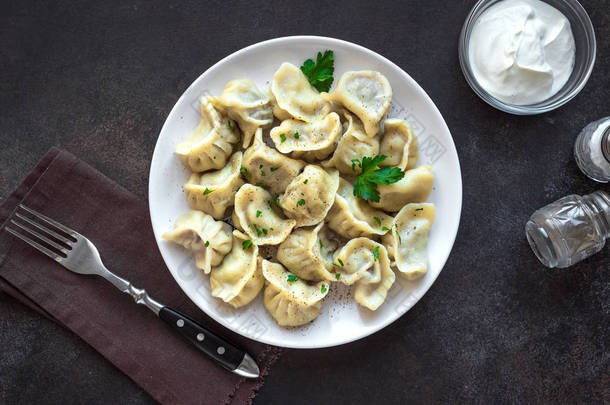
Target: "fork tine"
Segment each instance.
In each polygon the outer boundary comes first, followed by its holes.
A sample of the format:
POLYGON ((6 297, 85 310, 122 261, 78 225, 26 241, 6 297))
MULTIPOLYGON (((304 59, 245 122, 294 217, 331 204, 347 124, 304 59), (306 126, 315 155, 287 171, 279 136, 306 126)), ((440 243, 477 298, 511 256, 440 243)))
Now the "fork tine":
POLYGON ((61 252, 67 255, 68 249, 51 240, 45 236, 39 233, 34 230, 27 227, 23 224, 19 223, 12 219, 11 218, 11 223, 19 228, 19 229, 35 236, 61 252))
POLYGON ((71 236, 75 238, 79 235, 78 232, 75 231, 48 217, 34 210, 29 208, 22 204, 19 204, 19 208, 20 208, 39 218, 56 227, 71 236))
POLYGON ((69 247, 75 242, 63 236, 52 230, 37 223, 24 216, 20 215, 19 213, 15 213, 15 216, 25 222, 33 226, 59 240, 64 243, 69 247))
POLYGON ((60 261, 63 260, 63 257, 34 241, 28 237, 23 235, 8 227, 3 228, 8 232, 22 240, 38 250, 45 254, 49 257, 58 262, 62 262, 60 261))

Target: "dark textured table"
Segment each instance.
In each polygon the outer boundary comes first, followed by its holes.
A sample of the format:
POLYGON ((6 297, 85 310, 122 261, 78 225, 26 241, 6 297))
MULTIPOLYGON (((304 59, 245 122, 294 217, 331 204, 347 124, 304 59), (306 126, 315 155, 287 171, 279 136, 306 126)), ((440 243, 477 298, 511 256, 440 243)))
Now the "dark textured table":
MULTIPOLYGON (((358 43, 391 59, 418 81, 436 103, 451 130, 460 157, 464 188, 462 221, 453 252, 435 284, 414 308, 387 328, 361 341, 324 350, 286 350, 258 395, 254 404, 436 403, 441 402, 509 403, 542 402, 568 403, 609 401, 610 248, 567 270, 547 270, 536 261, 524 237, 524 223, 535 209, 564 195, 610 188, 593 182, 580 173, 572 157, 573 142, 581 127, 610 113, 610 4, 605 0, 583 2, 596 28, 598 51, 597 64, 585 89, 566 106, 541 116, 519 117, 499 112, 482 102, 465 83, 458 64, 457 41, 461 25, 474 1, 423 0, 399 2, 233 2, 112 1, 50 2, 26 0, 0 3, 0 197, 5 198, 52 144, 69 150, 138 195, 146 199, 149 163, 159 130, 177 98, 197 76, 222 57, 252 43, 279 36, 313 34, 335 37, 358 43)), ((151 398, 80 339, 0 293, 0 403, 153 403, 151 398)))

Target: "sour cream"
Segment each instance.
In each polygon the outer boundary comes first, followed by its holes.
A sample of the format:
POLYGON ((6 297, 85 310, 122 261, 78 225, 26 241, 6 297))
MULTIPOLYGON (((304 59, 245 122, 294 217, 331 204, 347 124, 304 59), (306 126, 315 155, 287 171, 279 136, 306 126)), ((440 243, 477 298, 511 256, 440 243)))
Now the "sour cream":
POLYGON ((471 69, 479 85, 496 98, 504 102, 519 105, 526 105, 540 102, 556 94, 568 80, 574 67, 575 53, 575 43, 569 20, 557 9, 539 0, 502 0, 485 10, 477 20, 472 30, 469 42, 469 60, 471 69))

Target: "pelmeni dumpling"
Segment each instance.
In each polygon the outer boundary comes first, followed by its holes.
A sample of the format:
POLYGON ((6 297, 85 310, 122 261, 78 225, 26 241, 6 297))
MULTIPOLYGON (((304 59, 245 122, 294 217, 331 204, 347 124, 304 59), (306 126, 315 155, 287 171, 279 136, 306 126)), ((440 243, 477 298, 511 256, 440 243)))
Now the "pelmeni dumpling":
POLYGON ((268 95, 259 89, 255 83, 248 79, 237 79, 229 82, 225 87, 220 97, 209 99, 219 111, 223 112, 238 123, 239 127, 243 133, 243 147, 248 148, 257 128, 271 124, 273 120, 272 107, 268 95))
POLYGON ((163 235, 164 239, 169 240, 181 245, 191 252, 195 258, 196 266, 204 271, 205 274, 210 273, 211 268, 220 264, 223 259, 231 250, 231 226, 221 221, 216 221, 210 216, 202 212, 194 210, 190 210, 179 216, 175 221, 174 230, 163 235))
POLYGON ((279 195, 285 191, 289 183, 296 177, 306 164, 306 163, 300 160, 292 159, 267 146, 264 142, 262 136, 262 129, 259 128, 256 133, 253 145, 244 152, 242 167, 247 170, 246 175, 250 183, 257 184, 263 184, 269 191, 275 195, 279 195))
POLYGON ((267 310, 280 326, 298 326, 303 325, 312 321, 319 315, 322 305, 323 299, 328 293, 330 285, 328 281, 321 281, 311 285, 288 272, 281 264, 263 260, 262 265, 262 272, 267 282, 264 293, 264 305, 267 310))
POLYGON ((395 275, 391 268, 387 250, 384 246, 376 242, 370 241, 367 245, 372 245, 373 249, 373 260, 372 267, 364 273, 362 277, 356 282, 354 289, 354 299, 361 305, 373 311, 379 308, 385 300, 388 292, 395 280, 395 275))
POLYGON ((289 63, 283 63, 274 75, 270 88, 270 93, 272 101, 274 105, 273 113, 281 120, 285 120, 292 117, 305 122, 312 122, 321 119, 329 113, 330 109, 330 104, 318 93, 313 90, 307 78, 299 68, 289 63))
POLYGON ((188 181, 184 186, 184 190, 189 204, 192 208, 200 210, 211 215, 216 219, 222 219, 225 215, 226 209, 233 206, 236 191, 245 183, 240 176, 240 170, 242 162, 242 152, 236 152, 224 168, 220 170, 201 174, 193 173, 190 177, 188 181))
POLYGON ((237 143, 239 139, 239 131, 234 125, 230 123, 228 118, 216 111, 208 99, 203 98, 201 101, 201 120, 199 124, 191 134, 182 142, 177 145, 176 152, 179 156, 182 162, 194 172, 201 172, 213 169, 219 169, 225 166, 227 160, 233 150, 233 144, 237 143))
POLYGON ((279 245, 276 256, 278 261, 280 261, 288 270, 301 279, 313 281, 330 280, 334 279, 334 275, 329 272, 333 267, 333 253, 337 247, 337 243, 329 237, 328 231, 322 222, 314 227, 300 228, 295 230, 279 245))
POLYGON ((368 137, 365 132, 362 124, 358 118, 344 111, 343 113, 347 120, 343 124, 343 133, 333 154, 330 159, 321 163, 325 167, 336 167, 341 173, 350 175, 357 174, 361 170, 358 166, 353 164, 352 159, 360 159, 364 156, 372 157, 378 155, 380 146, 378 137, 368 137))
POLYGON ((357 199, 353 194, 353 185, 343 178, 340 178, 337 192, 335 196, 335 201, 328 214, 326 219, 330 228, 334 231, 345 237, 354 238, 362 236, 384 235, 389 229, 392 222, 392 217, 379 210, 377 210, 368 205, 365 200, 357 199))
POLYGON ((210 276, 211 295, 220 299, 236 308, 246 305, 256 297, 263 287, 264 283, 264 278, 261 271, 260 264, 261 259, 258 256, 258 247, 255 245, 247 246, 244 250, 243 242, 249 238, 236 229, 233 233, 232 249, 230 254, 224 258, 221 265, 213 269, 210 276))
POLYGON ((380 73, 375 71, 364 70, 362 71, 349 71, 342 74, 337 83, 337 85, 333 92, 329 94, 323 93, 324 97, 331 101, 338 103, 356 115, 362 121, 367 135, 372 137, 378 134, 380 127, 380 122, 389 109, 392 97, 392 90, 387 78, 380 73))
POLYGON ((235 195, 235 205, 233 219, 234 225, 244 230, 250 237, 253 243, 257 245, 275 245, 279 244, 287 238, 297 222, 293 219, 282 219, 276 210, 274 200, 270 193, 260 187, 244 184, 235 195))
POLYGON ((270 135, 277 149, 284 154, 290 154, 294 158, 300 158, 310 162, 324 159, 332 153, 338 141, 341 134, 341 123, 338 114, 333 112, 319 120, 309 123, 293 119, 283 120, 281 125, 272 129, 270 135))
POLYGON ((397 267, 401 275, 410 280, 420 277, 427 272, 427 258, 426 249, 429 231, 434 221, 435 215, 435 208, 434 204, 428 203, 419 204, 413 203, 404 206, 398 213, 394 219, 391 232, 387 234, 383 237, 383 242, 394 259, 397 267))
POLYGON ((291 181, 280 199, 280 205, 287 217, 297 220, 295 227, 309 226, 317 224, 323 221, 334 202, 336 193, 339 183, 339 172, 333 169, 328 172, 316 165, 307 165, 301 174, 296 177, 291 181))
POLYGON ((417 162, 419 156, 418 149, 418 141, 410 126, 405 121, 398 119, 386 119, 384 122, 384 132, 381 139, 380 150, 380 154, 388 157, 380 163, 380 166, 389 166, 398 167, 403 171, 408 170, 413 168, 417 162))
POLYGON ((378 189, 380 196, 379 202, 370 202, 371 206, 393 212, 399 211, 406 203, 415 203, 424 202, 431 193, 434 177, 431 171, 431 166, 421 166, 414 169, 407 170, 404 177, 399 181, 395 183, 387 185, 378 185, 378 189))
POLYGON ((333 270, 335 280, 347 285, 352 285, 363 277, 368 271, 372 275, 381 273, 374 273, 375 263, 375 249, 379 244, 368 238, 364 237, 360 237, 349 240, 347 244, 335 252, 333 258, 333 270))

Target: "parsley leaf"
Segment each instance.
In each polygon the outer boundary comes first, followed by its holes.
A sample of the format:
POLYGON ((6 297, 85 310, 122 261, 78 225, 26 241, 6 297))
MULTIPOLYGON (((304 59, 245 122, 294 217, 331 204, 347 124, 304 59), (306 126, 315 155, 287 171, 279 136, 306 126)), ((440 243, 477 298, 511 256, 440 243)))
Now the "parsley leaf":
POLYGON ((209 245, 209 241, 206 241, 204 245, 206 247, 210 246, 209 245))
POLYGON ((234 132, 234 127, 233 127, 231 122, 229 119, 227 122, 227 125, 230 131, 233 132, 234 132))
POLYGON ((280 133, 281 143, 284 143, 286 140, 286 135, 282 133, 281 135, 280 133))
POLYGON ((383 228, 382 226, 382 231, 385 231, 383 232, 388 231, 389 231, 389 228, 388 228, 384 226, 383 228))
POLYGON ((379 257, 379 246, 376 246, 373 253, 374 259, 376 262, 379 257))
POLYGON ((290 274, 288 274, 287 279, 288 282, 291 283, 296 282, 298 279, 298 277, 294 275, 290 274))
POLYGON ((297 207, 300 206, 304 205, 306 201, 303 199, 299 199, 297 203, 297 207))
POLYGON ((203 195, 206 195, 211 193, 215 190, 211 190, 206 187, 203 193, 203 195))
POLYGON ((253 245, 252 241, 248 239, 249 240, 245 240, 242 242, 242 246, 243 250, 247 250, 249 248, 253 245))
POLYGON ((306 179, 303 183, 303 184, 307 184, 308 183, 308 179, 306 179))
POLYGON ((377 224, 381 226, 381 221, 379 217, 375 216, 374 215, 374 220, 375 220, 377 224))
POLYGON ((322 284, 321 289, 321 293, 323 294, 327 292, 327 288, 325 284, 322 284))
POLYGON ((250 174, 248 172, 247 168, 241 168, 240 171, 243 176, 249 181, 250 179, 250 174))
POLYGON ((420 211, 424 210, 424 208, 416 208, 415 211, 420 211))
POLYGON ((341 277, 341 273, 336 273, 335 276, 335 277, 338 281, 341 277))
POLYGON ((353 188, 353 195, 360 198, 374 202, 379 202, 380 195, 377 189, 377 184, 392 184, 404 178, 405 172, 395 167, 386 167, 378 169, 375 168, 388 157, 383 155, 371 158, 364 156, 361 162, 357 162, 362 169, 362 171, 357 178, 353 188))
POLYGON ((279 167, 272 167, 271 166, 270 171, 273 172, 279 169, 279 167))
POLYGON ((342 260, 338 258, 337 260, 341 266, 342 267, 344 267, 344 264, 342 260))
POLYGON ((256 212, 256 216, 257 218, 261 216, 260 215, 262 214, 262 211, 258 210, 256 212))
POLYGON ((320 92, 328 92, 333 82, 334 66, 334 53, 330 50, 326 50, 324 53, 318 52, 315 64, 312 59, 307 59, 301 67, 301 70, 308 79, 309 83, 320 92))
POLYGON ((323 243, 321 239, 318 239, 320 248, 321 250, 323 247, 323 243))
POLYGON ((300 137, 299 133, 297 132, 295 132, 294 137, 295 139, 299 139, 300 137))

